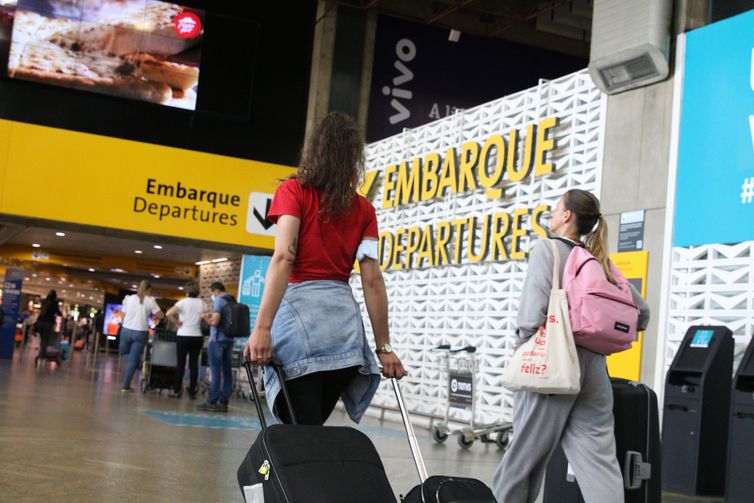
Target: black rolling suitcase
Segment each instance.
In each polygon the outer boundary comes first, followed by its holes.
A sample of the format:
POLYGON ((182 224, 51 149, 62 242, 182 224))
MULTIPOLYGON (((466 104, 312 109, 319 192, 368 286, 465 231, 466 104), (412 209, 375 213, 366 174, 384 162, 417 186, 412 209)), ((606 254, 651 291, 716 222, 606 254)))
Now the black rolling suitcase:
POLYGON ((397 379, 391 379, 405 427, 414 460, 419 474, 420 484, 411 489, 405 497, 401 497, 401 503, 497 503, 492 491, 482 482, 476 479, 446 476, 428 476, 427 471, 418 444, 402 395, 397 379))
MULTIPOLYGON (((244 363, 262 429, 238 470, 237 477, 242 494, 245 486, 262 485, 265 503, 390 503, 396 501, 379 456, 371 441, 364 434, 353 428, 278 424, 268 426, 265 420, 249 362, 244 363)), ((295 421, 282 372, 278 366, 277 371, 281 382, 283 395, 295 421)))
MULTIPOLYGON (((625 503, 661 503, 660 442, 658 405, 656 394, 652 389, 640 383, 611 377, 614 400, 613 408, 615 423, 616 449, 624 480, 625 503)), ((573 476, 568 469, 568 463, 562 449, 559 445, 547 466, 545 484, 544 503, 584 503, 584 499, 573 476)))

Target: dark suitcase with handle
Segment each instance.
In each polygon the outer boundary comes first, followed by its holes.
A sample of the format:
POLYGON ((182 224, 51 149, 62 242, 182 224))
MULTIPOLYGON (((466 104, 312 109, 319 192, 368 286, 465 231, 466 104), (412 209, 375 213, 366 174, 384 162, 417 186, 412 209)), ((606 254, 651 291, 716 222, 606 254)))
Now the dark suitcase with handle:
MULTIPOLYGON (((658 405, 656 394, 652 389, 640 383, 611 377, 614 400, 613 408, 615 424, 616 450, 624 481, 625 503, 661 503, 661 457, 658 405)), ((585 503, 573 474, 569 473, 567 460, 562 449, 559 445, 547 465, 544 496, 544 503, 585 503)))
MULTIPOLYGON (((265 420, 249 362, 244 363, 262 429, 236 473, 240 489, 244 494, 244 487, 262 484, 265 503, 379 503, 397 502, 386 475, 382 462, 371 441, 364 434, 353 428, 278 424, 268 426, 265 420)), ((295 422, 295 416, 285 385, 281 369, 277 366, 278 376, 281 382, 283 395, 295 422)))
POLYGON ((476 479, 446 476, 428 476, 427 472, 401 391, 397 379, 391 379, 407 434, 409 443, 421 483, 410 490, 406 496, 401 498, 401 503, 497 503, 492 491, 482 482, 476 479))
POLYGON ((477 479, 443 476, 431 476, 421 484, 414 487, 401 501, 405 503, 495 503, 496 501, 490 489, 483 483, 477 479))

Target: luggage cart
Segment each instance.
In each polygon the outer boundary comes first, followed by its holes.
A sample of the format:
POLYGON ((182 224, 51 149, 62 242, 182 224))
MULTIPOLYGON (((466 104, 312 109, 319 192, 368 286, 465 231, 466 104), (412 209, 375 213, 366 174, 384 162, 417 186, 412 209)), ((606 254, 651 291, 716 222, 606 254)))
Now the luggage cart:
MULTIPOLYGON (((175 386, 175 381, 177 362, 176 342, 173 340, 165 340, 161 338, 155 333, 154 339, 146 344, 146 355, 143 363, 142 376, 140 387, 142 393, 155 390, 161 393, 163 389, 173 390, 175 386)), ((168 335, 165 339, 171 339, 168 335)))
POLYGON ((449 435, 458 433, 458 445, 464 449, 469 449, 476 439, 480 439, 484 443, 495 443, 499 449, 505 449, 509 445, 512 429, 512 423, 508 422, 489 424, 479 424, 475 422, 475 413, 478 364, 475 354, 477 349, 474 345, 453 349, 448 345, 441 345, 434 349, 441 351, 447 376, 447 396, 445 413, 443 422, 434 425, 432 433, 433 439, 439 443, 445 442, 449 435), (451 429, 449 425, 449 417, 451 407, 463 409, 470 412, 468 425, 458 429, 451 429), (491 436, 497 434, 493 440, 491 436))

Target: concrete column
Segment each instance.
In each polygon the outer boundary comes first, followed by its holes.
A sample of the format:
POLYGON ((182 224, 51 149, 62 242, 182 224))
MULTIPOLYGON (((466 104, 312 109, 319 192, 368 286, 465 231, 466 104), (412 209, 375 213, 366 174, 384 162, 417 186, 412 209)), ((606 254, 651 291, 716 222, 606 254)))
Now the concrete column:
POLYGON ((333 59, 337 19, 337 2, 333 0, 319 0, 318 4, 312 56, 310 87, 308 103, 306 130, 305 138, 308 138, 312 129, 328 112, 333 59))
POLYGON ((656 340, 658 327, 663 249, 665 228, 665 209, 667 189, 667 177, 673 92, 673 78, 655 85, 630 91, 609 97, 608 102, 601 197, 602 211, 608 222, 610 251, 617 251, 620 212, 645 209, 645 222, 644 249, 649 252, 649 264, 647 280, 647 300, 651 309, 651 321, 644 338, 642 356, 641 381, 652 384, 655 370, 656 340))
MULTIPOLYGON (((609 227, 609 244, 611 252, 617 251, 620 212, 645 209, 645 222, 644 249, 650 253, 647 281, 647 298, 651 311, 651 320, 643 342, 641 370, 641 381, 653 386, 657 369, 656 354, 659 325, 662 264, 664 251, 665 222, 674 82, 674 72, 671 67, 671 77, 662 82, 608 97, 601 196, 602 209, 609 227)), ((709 0, 676 0, 674 7, 673 33, 677 34, 703 26, 709 22, 709 0)), ((671 43, 670 62, 674 66, 675 43, 671 43)))
POLYGON ((365 134, 366 128, 377 22, 377 13, 373 10, 363 11, 359 9, 339 6, 332 0, 320 0, 318 6, 317 21, 312 58, 312 68, 307 119, 306 137, 308 137, 313 127, 329 112, 336 111, 347 113, 355 118, 361 130, 365 134))

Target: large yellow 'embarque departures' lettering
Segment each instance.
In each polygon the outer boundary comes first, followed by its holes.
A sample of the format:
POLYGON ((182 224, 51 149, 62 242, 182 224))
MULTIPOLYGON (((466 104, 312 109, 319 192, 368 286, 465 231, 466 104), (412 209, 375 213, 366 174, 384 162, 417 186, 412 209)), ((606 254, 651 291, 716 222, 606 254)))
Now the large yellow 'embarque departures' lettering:
POLYGON ((521 248, 521 238, 532 232, 542 237, 548 237, 540 222, 541 216, 551 208, 547 205, 540 205, 532 210, 528 208, 518 208, 511 213, 499 212, 479 217, 469 217, 440 222, 421 227, 400 228, 392 232, 385 231, 380 233, 379 246, 379 257, 380 267, 384 270, 389 269, 398 270, 461 264, 467 260, 472 263, 487 261, 522 260, 527 255, 521 248), (530 226, 526 227, 526 220, 530 221, 530 226))
MULTIPOLYGON (((518 182, 530 175, 539 176, 551 173, 554 169, 552 163, 546 161, 547 153, 555 149, 555 140, 547 135, 558 123, 557 117, 549 117, 526 127, 526 137, 521 141, 518 129, 509 130, 507 138, 500 134, 492 134, 481 144, 475 141, 469 141, 462 144, 459 151, 454 147, 448 148, 443 156, 436 152, 386 167, 383 176, 383 209, 445 197, 448 193, 457 194, 482 189, 492 189, 499 186, 506 176, 510 182, 518 182)), ((367 177, 361 191, 365 195, 372 194, 377 174, 371 173, 367 177)))

